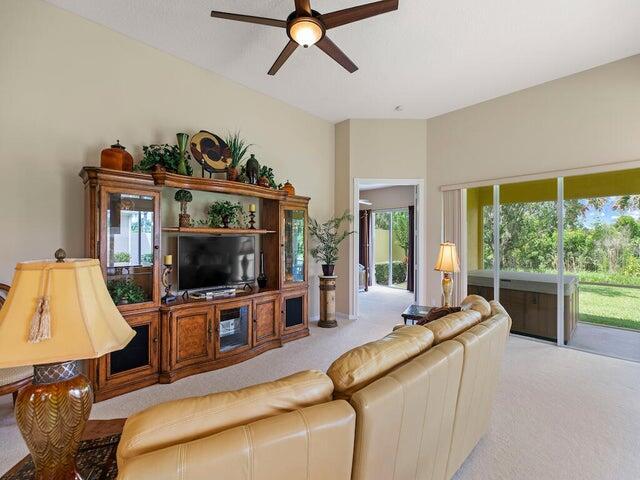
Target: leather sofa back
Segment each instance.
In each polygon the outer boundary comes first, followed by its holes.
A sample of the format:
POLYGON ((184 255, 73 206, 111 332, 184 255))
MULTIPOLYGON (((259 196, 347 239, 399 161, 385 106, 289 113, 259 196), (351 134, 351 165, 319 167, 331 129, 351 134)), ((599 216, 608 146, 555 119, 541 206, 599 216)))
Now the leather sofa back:
POLYGON ((433 343, 433 333, 421 326, 407 326, 394 331, 381 339, 357 347, 345 353, 332 363, 327 372, 334 385, 334 398, 348 399, 357 391, 381 377, 393 369, 428 349, 433 343))
POLYGON ((358 416, 352 480, 405 480, 414 479, 429 480, 433 479, 442 480, 446 471, 462 369, 464 352, 461 344, 453 341, 447 341, 429 350, 354 394, 350 400, 358 416))
POLYGON ((466 311, 473 310, 478 311, 481 315, 483 321, 493 315, 490 303, 486 299, 479 295, 471 294, 466 297, 461 303, 461 311, 466 311))
POLYGON ((127 419, 117 451, 118 465, 122 466, 129 458, 176 444, 186 442, 211 435, 226 429, 268 417, 331 400, 333 385, 330 379, 321 371, 303 371, 284 378, 234 391, 216 393, 204 396, 187 398, 160 404, 133 415, 127 419))
POLYGON ((335 401, 305 408, 220 432, 214 435, 131 458, 119 471, 118 480, 138 480, 142 479, 165 480, 209 480, 213 478, 228 480, 349 480, 351 476, 355 422, 355 412, 346 401, 335 401))
POLYGON ((452 313, 434 321, 425 324, 422 326, 433 332, 435 345, 451 339, 472 327, 480 322, 482 318, 481 313, 475 310, 469 310, 452 313))
POLYGON ((510 326, 510 318, 504 313, 498 313, 485 321, 456 337, 454 341, 458 342, 464 346, 464 362, 457 402, 451 448, 448 461, 446 478, 451 478, 458 469, 486 431, 491 414, 491 409, 510 326))

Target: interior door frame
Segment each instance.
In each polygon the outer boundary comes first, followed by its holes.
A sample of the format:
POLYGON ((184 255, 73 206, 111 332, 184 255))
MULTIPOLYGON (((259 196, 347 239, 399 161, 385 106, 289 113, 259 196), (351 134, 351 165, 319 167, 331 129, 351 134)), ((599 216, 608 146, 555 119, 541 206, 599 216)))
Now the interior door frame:
MULTIPOLYGON (((359 211, 360 187, 370 185, 378 185, 382 188, 397 186, 411 186, 415 187, 414 218, 415 225, 414 232, 414 298, 416 303, 424 305, 426 301, 426 272, 424 262, 426 247, 426 224, 424 217, 426 209, 424 204, 426 200, 424 179, 382 179, 357 177, 353 179, 352 201, 351 210, 354 214, 359 211)), ((359 243, 359 222, 353 221, 354 234, 350 236, 349 246, 350 264, 350 274, 351 278, 350 287, 349 317, 355 319, 359 317, 359 285, 358 270, 359 260, 357 255, 359 243)))

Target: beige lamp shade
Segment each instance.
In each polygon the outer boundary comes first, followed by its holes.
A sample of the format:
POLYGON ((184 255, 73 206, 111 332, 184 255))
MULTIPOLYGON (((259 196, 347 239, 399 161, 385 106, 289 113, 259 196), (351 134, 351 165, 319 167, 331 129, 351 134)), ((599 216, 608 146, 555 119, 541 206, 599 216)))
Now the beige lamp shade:
POLYGON ((440 248, 437 261, 434 270, 438 271, 451 273, 460 271, 459 265, 459 261, 455 245, 454 243, 445 242, 440 244, 440 248))
POLYGON ((128 325, 111 299, 104 281, 98 259, 70 259, 63 262, 53 260, 19 263, 16 267, 11 289, 4 305, 0 311, 0 368, 51 363, 99 357, 107 353, 121 349, 134 337, 135 331, 128 325))

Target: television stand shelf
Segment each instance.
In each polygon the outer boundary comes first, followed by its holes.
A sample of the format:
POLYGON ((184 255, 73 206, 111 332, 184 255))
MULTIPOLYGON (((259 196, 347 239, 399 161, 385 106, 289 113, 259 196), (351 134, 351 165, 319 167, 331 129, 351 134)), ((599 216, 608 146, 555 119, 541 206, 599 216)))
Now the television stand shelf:
POLYGON ((107 284, 125 300, 117 307, 137 335, 121 350, 86 362, 86 372, 92 384, 96 402, 158 383, 169 383, 187 376, 236 364, 293 340, 309 335, 308 320, 308 294, 307 235, 309 198, 287 194, 283 191, 231 181, 178 175, 156 167, 152 173, 127 172, 86 166, 80 173, 84 183, 85 219, 85 255, 100 260, 107 284), (163 260, 167 254, 179 259, 177 243, 188 235, 200 234, 198 240, 208 244, 223 240, 215 236, 259 236, 259 251, 254 249, 254 273, 265 271, 266 288, 237 292, 235 296, 206 299, 181 298, 180 291, 176 300, 166 304, 161 302, 163 260), (162 212, 175 202, 173 189, 185 189, 211 193, 211 202, 220 198, 219 194, 245 197, 245 203, 258 204, 257 229, 190 227, 176 227, 177 219, 162 212))
POLYGON ((240 235, 263 234, 272 234, 277 232, 275 230, 238 228, 221 228, 199 227, 163 227, 161 231, 168 233, 193 234, 225 235, 240 235))

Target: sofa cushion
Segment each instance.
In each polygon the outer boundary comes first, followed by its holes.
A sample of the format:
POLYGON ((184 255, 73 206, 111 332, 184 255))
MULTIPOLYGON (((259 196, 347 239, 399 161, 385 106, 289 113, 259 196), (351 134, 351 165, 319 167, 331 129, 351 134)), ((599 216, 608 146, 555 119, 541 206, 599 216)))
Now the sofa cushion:
POLYGON ((349 398, 354 393, 387 373, 394 368, 428 349, 433 343, 433 333, 422 326, 414 325, 401 328, 394 331, 381 339, 357 347, 345 353, 332 363, 327 372, 334 384, 334 398, 349 398))
POLYGON ((118 464, 122 465, 126 459, 151 451, 209 436, 223 430, 242 425, 261 419, 331 400, 333 385, 330 379, 321 371, 303 371, 284 378, 234 391, 215 393, 199 397, 194 397, 163 403, 147 409, 128 418, 125 424, 117 452, 118 464))
POLYGON ((450 314, 444 317, 424 325, 423 327, 428 329, 433 332, 435 345, 447 340, 451 339, 467 330, 477 324, 482 320, 481 314, 476 310, 467 310, 450 314))
POLYGON ((352 407, 345 401, 336 401, 308 407, 243 425, 200 439, 144 454, 130 459, 118 471, 118 480, 210 480, 215 479, 232 480, 264 480, 271 479, 294 480, 351 480, 356 415, 352 407))
POLYGON ((473 310, 478 311, 481 315, 483 320, 486 319, 492 315, 492 310, 489 302, 481 296, 477 295, 468 295, 461 303, 461 310, 464 311, 473 310))

